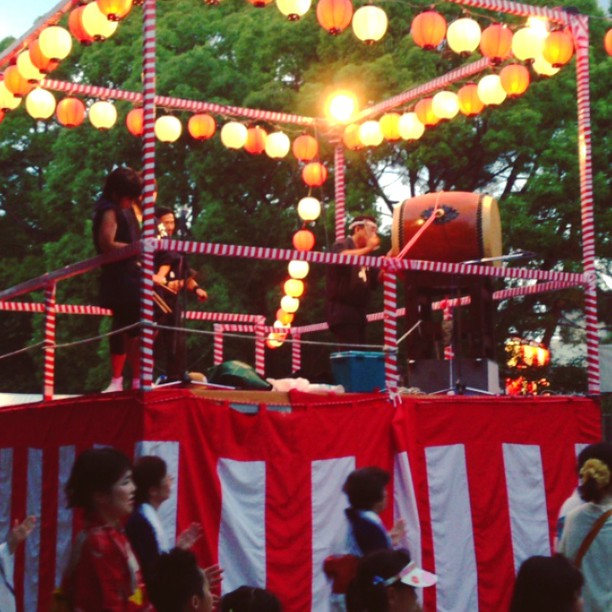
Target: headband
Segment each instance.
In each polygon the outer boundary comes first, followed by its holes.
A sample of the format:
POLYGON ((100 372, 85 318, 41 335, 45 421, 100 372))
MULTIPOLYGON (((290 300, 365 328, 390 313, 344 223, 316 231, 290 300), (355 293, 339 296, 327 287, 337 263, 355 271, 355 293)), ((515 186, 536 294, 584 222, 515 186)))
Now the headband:
POLYGON ((377 225, 375 222, 368 219, 363 219, 359 220, 356 220, 351 223, 348 227, 349 230, 353 230, 356 227, 362 225, 367 226, 375 230, 377 230, 377 225))

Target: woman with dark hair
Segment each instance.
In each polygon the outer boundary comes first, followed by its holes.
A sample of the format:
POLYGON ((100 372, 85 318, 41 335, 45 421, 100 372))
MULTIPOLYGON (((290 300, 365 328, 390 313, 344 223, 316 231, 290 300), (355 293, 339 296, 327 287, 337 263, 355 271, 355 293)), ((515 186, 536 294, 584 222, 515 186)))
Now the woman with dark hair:
POLYGON ((528 558, 520 567, 515 584, 510 608, 510 612, 578 612, 582 610, 581 590, 583 583, 583 578, 579 570, 563 556, 557 555, 552 557, 536 556, 528 558))
MULTIPOLYGON (((170 551, 171 546, 158 515, 158 510, 162 503, 170 497, 172 486, 172 476, 168 474, 166 462, 157 456, 142 456, 135 462, 133 470, 133 477, 136 487, 135 499, 137 507, 128 520, 126 527, 127 536, 139 560, 145 582, 150 589, 153 570, 161 554, 170 551)), ((178 548, 187 550, 194 544, 201 535, 202 530, 199 524, 194 523, 178 536, 177 543, 178 548)), ((211 575, 214 579, 214 570, 211 575)))
POLYGON ((237 589, 227 594, 222 597, 220 611, 223 612, 281 612, 282 608, 280 602, 276 596, 268 590, 260 588, 248 586, 242 586, 237 589))
POLYGON ((612 608, 612 444, 604 442, 589 446, 591 458, 584 463, 580 470, 580 479, 579 494, 586 503, 567 514, 559 551, 571 560, 581 570, 584 577, 583 595, 585 612, 609 612, 612 608))
POLYGON ((82 509, 85 527, 73 544, 69 564, 64 576, 61 589, 63 597, 69 602, 69 609, 93 612, 152 610, 146 599, 138 562, 121 527, 121 523, 133 510, 135 486, 132 480, 131 465, 129 459, 119 451, 111 448, 88 449, 78 456, 73 466, 66 490, 69 507, 82 509))
POLYGON ((381 550, 370 554, 360 560, 355 579, 350 584, 347 595, 347 612, 417 612, 421 610, 417 597, 416 588, 428 587, 434 585, 438 579, 435 575, 420 568, 412 561, 409 552, 403 548, 394 550, 381 550))

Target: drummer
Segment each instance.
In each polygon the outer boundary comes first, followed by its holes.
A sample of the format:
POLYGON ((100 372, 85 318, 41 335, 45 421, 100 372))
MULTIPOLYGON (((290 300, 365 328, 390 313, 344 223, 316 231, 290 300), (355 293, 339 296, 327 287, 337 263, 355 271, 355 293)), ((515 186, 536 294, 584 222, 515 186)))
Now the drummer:
MULTIPOLYGON (((328 265, 326 295, 326 316, 330 330, 340 345, 364 345, 366 339, 367 309, 371 293, 378 283, 378 274, 376 270, 364 266, 328 265)), ((380 239, 377 232, 377 222, 373 216, 361 215, 356 217, 349 226, 350 236, 335 243, 332 248, 333 253, 349 255, 369 255, 380 248, 380 239)))

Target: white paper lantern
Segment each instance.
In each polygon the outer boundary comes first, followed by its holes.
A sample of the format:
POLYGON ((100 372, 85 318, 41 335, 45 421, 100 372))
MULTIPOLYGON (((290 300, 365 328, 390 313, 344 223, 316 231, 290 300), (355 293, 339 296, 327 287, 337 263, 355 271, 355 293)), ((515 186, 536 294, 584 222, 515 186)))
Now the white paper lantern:
POLYGON ((433 96, 432 103, 432 109, 435 115, 441 119, 449 120, 455 117, 459 111, 459 101, 456 93, 448 91, 440 91, 433 96))
POLYGON ((227 123, 222 127, 220 135, 221 140, 224 145, 225 146, 230 149, 239 149, 243 147, 246 142, 248 133, 247 127, 238 122, 231 121, 227 123))
POLYGON ((172 115, 163 115, 156 119, 154 127, 155 135, 160 142, 169 143, 176 142, 182 133, 182 125, 179 119, 172 115))
POLYGON ((297 209, 299 217, 306 222, 314 221, 320 216, 321 208, 320 201, 313 197, 309 196, 301 199, 298 204, 297 209))
POLYGON ((58 61, 65 59, 69 54, 72 48, 72 38, 69 32, 65 29, 59 26, 51 26, 44 29, 39 36, 39 43, 41 52, 47 57, 53 60, 58 61))
POLYGON ((265 151, 268 156, 273 159, 282 159, 287 155, 291 146, 290 138, 283 132, 279 131, 277 132, 273 132, 267 135, 265 143, 265 151))
POLYGON ((307 261, 299 260, 291 260, 288 265, 288 272, 291 278, 298 279, 304 279, 308 275, 309 271, 309 264, 307 261))
POLYGON ((97 41, 102 41, 112 36, 115 32, 118 26, 118 22, 109 20, 100 10, 95 0, 86 5, 82 14, 82 25, 86 32, 97 41))
POLYGON ((360 125, 359 132, 359 138, 364 146, 377 146, 381 144, 384 138, 378 121, 370 120, 360 125))
POLYGON ((9 111, 14 109, 18 107, 21 102, 21 98, 17 97, 10 91, 6 87, 5 83, 2 81, 0 81, 0 110, 5 111, 9 111))
POLYGON ((425 126, 423 124, 418 118, 415 112, 406 112, 400 117, 399 128, 401 138, 405 140, 418 140, 423 134, 425 130, 425 126))
POLYGON ((30 82, 38 82, 44 78, 44 74, 40 72, 32 62, 30 56, 29 51, 25 50, 18 55, 17 62, 17 67, 22 77, 30 82))
POLYGON ((52 93, 42 88, 34 88, 26 97, 25 103, 27 112, 35 119, 44 120, 49 119, 54 113, 56 106, 56 100, 52 93))
POLYGON ((310 8, 312 0, 276 0, 276 4, 279 11, 288 18, 289 21, 296 21, 306 14, 310 8))
POLYGON ((382 39, 387 30, 388 24, 388 19, 386 13, 382 8, 372 5, 365 5, 356 10, 352 19, 352 27, 356 37, 367 44, 373 44, 382 39))
POLYGON ((474 20, 470 18, 460 18, 451 23, 448 27, 446 35, 448 46, 456 53, 463 55, 469 55, 477 48, 480 42, 481 34, 481 29, 479 24, 474 20))
POLYGON ((90 107, 88 115, 90 123, 96 128, 102 131, 110 129, 115 125, 117 118, 117 112, 115 106, 109 102, 101 100, 96 102, 90 107))
POLYGON ((478 83, 478 96, 483 103, 488 106, 496 106, 501 104, 506 98, 507 94, 502 85, 499 75, 494 74, 484 76, 478 83))

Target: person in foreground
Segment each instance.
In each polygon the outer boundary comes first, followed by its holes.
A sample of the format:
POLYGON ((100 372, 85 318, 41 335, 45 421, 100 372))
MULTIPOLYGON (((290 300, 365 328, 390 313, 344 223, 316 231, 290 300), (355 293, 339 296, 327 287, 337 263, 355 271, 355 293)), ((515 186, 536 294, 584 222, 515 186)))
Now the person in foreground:
POLYGON ((347 612, 419 612, 421 608, 417 597, 416 588, 432 587, 437 581, 436 575, 419 568, 411 559, 409 552, 404 548, 394 550, 381 550, 370 554, 360 560, 356 576, 349 586, 347 597, 347 612))
POLYGON ((135 486, 132 480, 131 466, 128 458, 113 448, 106 447, 86 450, 77 457, 66 487, 66 493, 69 507, 82 509, 85 527, 77 536, 72 548, 69 563, 64 575, 61 588, 61 595, 66 601, 70 610, 88 612, 113 612, 152 611, 151 607, 147 600, 138 562, 121 527, 121 522, 133 511, 135 486))
POLYGON ((241 586, 233 591, 224 595, 221 600, 220 612, 281 612, 282 608, 280 602, 276 596, 268 590, 256 587, 246 586, 241 586))
POLYGON ((573 562, 582 572, 584 579, 583 595, 585 612, 610 612, 612 608, 612 444, 604 442, 590 446, 591 458, 585 462, 580 470, 579 494, 586 503, 567 514, 559 551, 573 562))
POLYGON ((210 586, 205 573, 198 566, 196 556, 190 551, 176 548, 167 553, 163 553, 157 561, 152 577, 150 597, 158 612, 212 612, 213 606, 213 598, 210 591, 210 586))
POLYGON ((28 516, 20 523, 16 521, 7 538, 6 542, 0 543, 0 610, 3 612, 14 612, 16 609, 14 591, 13 573, 14 567, 14 555, 19 546, 29 537, 36 525, 36 516, 28 516))
POLYGON ((515 584, 509 612, 582 612, 582 605, 581 590, 583 583, 583 578, 579 570, 567 559, 559 554, 552 557, 542 556, 533 556, 524 561, 519 570, 515 584))

